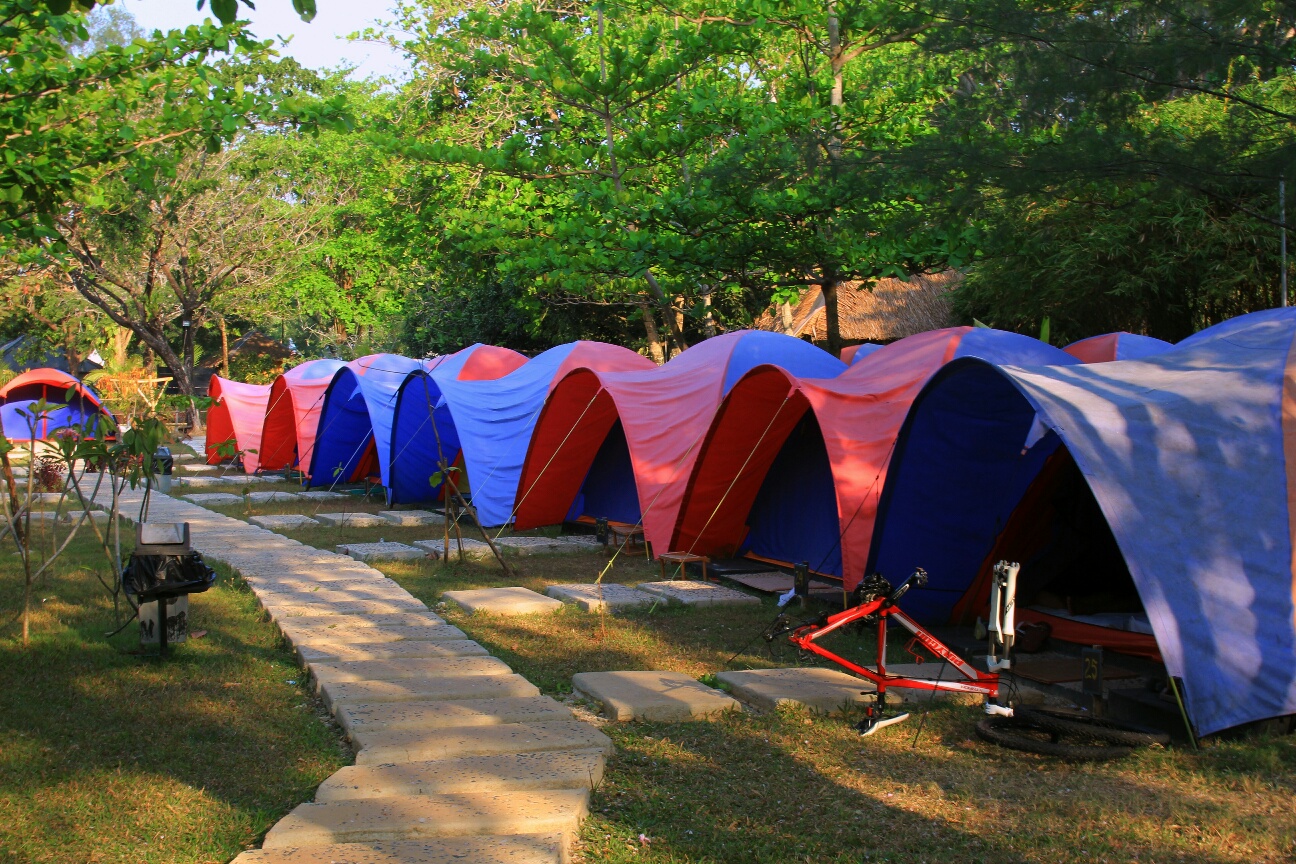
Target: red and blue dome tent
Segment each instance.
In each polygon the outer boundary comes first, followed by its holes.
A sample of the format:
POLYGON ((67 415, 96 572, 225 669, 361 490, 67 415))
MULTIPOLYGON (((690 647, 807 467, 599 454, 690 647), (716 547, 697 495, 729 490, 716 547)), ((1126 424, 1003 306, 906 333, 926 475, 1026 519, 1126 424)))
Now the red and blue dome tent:
POLYGON ((249 473, 259 470, 279 470, 300 466, 306 469, 310 464, 325 393, 337 371, 347 365, 342 361, 331 358, 304 362, 276 377, 270 386, 269 402, 264 415, 258 454, 245 454, 244 464, 249 473))
POLYGON ((880 349, 832 380, 807 379, 769 365, 755 368, 736 384, 714 416, 686 486, 670 548, 718 557, 745 556, 785 565, 806 561, 818 575, 840 578, 852 590, 864 575, 878 496, 883 488, 895 439, 910 405, 926 381, 945 364, 959 357, 980 356, 993 362, 1076 363, 1069 355, 1027 336, 985 328, 959 327, 916 334, 880 349))
POLYGON ((0 388, 0 432, 11 441, 45 440, 63 430, 75 428, 97 433, 99 416, 113 417, 109 410, 89 387, 70 374, 51 368, 39 368, 22 373, 0 388), (34 406, 43 399, 53 407, 42 416, 35 416, 34 406))
POLYGON ((398 397, 392 445, 390 500, 403 503, 436 500, 443 490, 430 482, 442 457, 450 465, 461 459, 466 477, 457 481, 461 489, 469 486, 479 522, 489 527, 510 523, 520 474, 537 418, 554 384, 576 368, 607 372, 655 367, 651 361, 627 349, 606 343, 579 341, 551 348, 501 377, 482 378, 464 374, 449 361, 428 372, 410 374, 398 397))
POLYGON ((207 411, 207 428, 205 452, 207 465, 215 465, 241 454, 247 474, 255 470, 256 451, 260 449, 264 419, 271 395, 271 385, 260 385, 236 382, 213 374, 208 389, 208 396, 215 401, 207 411))
POLYGON ((393 354, 373 354, 351 361, 335 373, 325 393, 306 483, 313 487, 358 481, 376 475, 386 479, 390 449, 391 420, 396 392, 408 373, 436 363, 441 359, 417 360, 393 354))
MULTIPOLYGON (((410 503, 442 500, 443 486, 431 482, 439 471, 439 461, 443 453, 447 465, 459 467, 462 449, 455 424, 438 382, 455 381, 484 382, 507 376, 528 362, 525 356, 511 349, 475 344, 445 358, 434 366, 410 373, 401 384, 396 396, 392 421, 393 431, 390 447, 391 476, 387 489, 388 503, 410 503)), ((460 477, 456 485, 466 497, 469 490, 465 478, 460 477)))
POLYGON ((1124 332, 1117 332, 1094 336, 1070 344, 1063 350, 1085 363, 1109 362, 1117 360, 1138 359, 1158 354, 1173 347, 1172 343, 1152 337, 1124 332))
POLYGON ((1201 735, 1249 722, 1296 713, 1296 605, 1293 559, 1296 540, 1296 309, 1246 315, 1197 334, 1171 350, 1149 358, 1061 368, 996 367, 978 360, 960 360, 944 368, 917 398, 902 431, 880 506, 869 569, 897 575, 916 564, 929 570, 929 587, 906 596, 906 612, 928 623, 971 621, 980 611, 986 567, 1001 558, 1020 561, 1017 620, 1047 619, 1061 637, 1141 653, 1138 638, 1150 642, 1171 675, 1182 678, 1189 715, 1201 735))
POLYGON ((841 358, 847 365, 852 366, 862 361, 873 353, 884 347, 882 344, 865 342, 857 345, 849 346, 841 351, 841 358))
POLYGON ((738 331, 709 339, 686 350, 662 366, 639 371, 606 373, 590 369, 574 369, 553 388, 536 426, 520 479, 515 527, 530 528, 571 520, 604 517, 614 521, 642 525, 646 539, 660 551, 667 551, 684 488, 705 431, 723 397, 748 370, 763 364, 776 364, 803 376, 832 377, 845 371, 845 364, 806 341, 768 331, 738 331))

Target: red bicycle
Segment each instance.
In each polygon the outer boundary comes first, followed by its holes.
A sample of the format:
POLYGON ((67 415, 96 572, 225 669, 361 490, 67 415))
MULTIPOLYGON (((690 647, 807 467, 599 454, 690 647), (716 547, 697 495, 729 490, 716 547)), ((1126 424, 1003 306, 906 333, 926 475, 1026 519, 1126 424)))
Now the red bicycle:
POLYGON ((920 588, 927 583, 927 572, 919 568, 898 586, 894 587, 880 574, 875 574, 862 582, 859 589, 861 602, 853 608, 797 626, 781 626, 778 620, 765 634, 767 642, 786 632, 791 642, 800 648, 830 660, 873 683, 876 689, 875 701, 866 707, 866 717, 858 726, 862 734, 867 735, 907 719, 908 712, 887 717, 887 690, 893 686, 917 690, 972 693, 986 696, 988 713, 1010 715, 1012 709, 997 704, 1000 694, 1000 676, 993 672, 982 672, 972 666, 897 607, 898 601, 912 588, 920 588), (891 619, 911 633, 915 639, 929 651, 950 664, 962 677, 958 680, 930 679, 888 674, 885 665, 887 626, 891 619), (877 655, 876 668, 859 665, 817 644, 816 640, 855 622, 877 624, 877 655))

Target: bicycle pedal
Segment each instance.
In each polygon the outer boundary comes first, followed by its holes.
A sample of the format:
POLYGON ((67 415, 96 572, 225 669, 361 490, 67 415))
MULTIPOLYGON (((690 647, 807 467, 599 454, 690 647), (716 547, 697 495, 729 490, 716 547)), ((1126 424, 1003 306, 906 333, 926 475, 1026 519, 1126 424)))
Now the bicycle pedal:
POLYGON ((856 727, 862 737, 867 737, 886 727, 898 724, 908 719, 910 714, 907 712, 885 718, 879 719, 867 718, 859 723, 856 727))

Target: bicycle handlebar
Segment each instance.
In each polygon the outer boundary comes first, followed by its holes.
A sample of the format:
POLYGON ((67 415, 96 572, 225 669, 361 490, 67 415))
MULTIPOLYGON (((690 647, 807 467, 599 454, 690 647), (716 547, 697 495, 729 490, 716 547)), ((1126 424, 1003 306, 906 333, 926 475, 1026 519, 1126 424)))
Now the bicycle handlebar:
POLYGON ((926 586, 928 579, 928 574, 923 568, 919 567, 900 585, 895 588, 887 598, 887 606, 895 605, 908 590, 912 587, 920 588, 926 586))

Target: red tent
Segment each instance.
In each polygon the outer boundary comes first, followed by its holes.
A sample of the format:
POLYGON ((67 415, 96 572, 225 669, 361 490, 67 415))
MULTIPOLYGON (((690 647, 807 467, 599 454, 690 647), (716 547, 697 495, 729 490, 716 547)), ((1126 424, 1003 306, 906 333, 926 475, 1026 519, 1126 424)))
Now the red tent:
POLYGON ((669 548, 722 557, 743 553, 782 563, 808 561, 812 572, 841 577, 849 590, 861 580, 871 540, 876 510, 895 441, 913 398, 943 365, 960 356, 980 356, 993 362, 1037 365, 1076 363, 1069 355, 1029 337, 983 328, 959 327, 917 334, 880 349, 832 380, 806 380, 772 366, 758 366, 737 383, 721 405, 705 437, 682 500, 669 548))
POLYGON ((1152 337, 1124 332, 1115 332, 1087 338, 1068 345, 1064 350, 1084 363, 1092 363, 1136 359, 1153 356, 1173 347, 1171 343, 1152 337))
POLYGON ((34 430, 36 439, 44 439, 58 430, 75 426, 80 427, 95 415, 113 416, 93 391, 78 379, 68 373, 52 368, 38 368, 22 373, 0 388, 0 429, 11 441, 31 440, 33 431, 31 406, 42 399, 58 407, 45 416, 38 419, 39 428, 34 430))
POLYGON ((303 363, 276 377, 272 383, 262 428, 260 453, 244 459, 248 471, 288 469, 295 464, 308 465, 314 442, 324 395, 334 375, 346 363, 333 359, 321 359, 303 363))
POLYGON ((232 457, 231 446, 235 454, 244 454, 245 468, 251 474, 256 468, 254 451, 259 451, 265 414, 270 399, 271 385, 259 385, 236 382, 213 375, 207 393, 214 401, 207 414, 206 463, 214 465, 232 457), (250 457, 253 461, 252 466, 247 464, 250 457))
POLYGON ((707 426, 726 391, 748 369, 759 363, 776 362, 807 374, 830 376, 842 372, 845 364, 807 342, 784 335, 762 331, 739 331, 707 340, 681 353, 663 366, 637 371, 610 372, 575 368, 553 387, 537 422, 519 482, 515 525, 520 529, 558 523, 581 515, 582 504, 598 499, 601 505, 584 510, 624 522, 642 522, 645 537, 661 551, 666 551, 687 478, 707 426))

